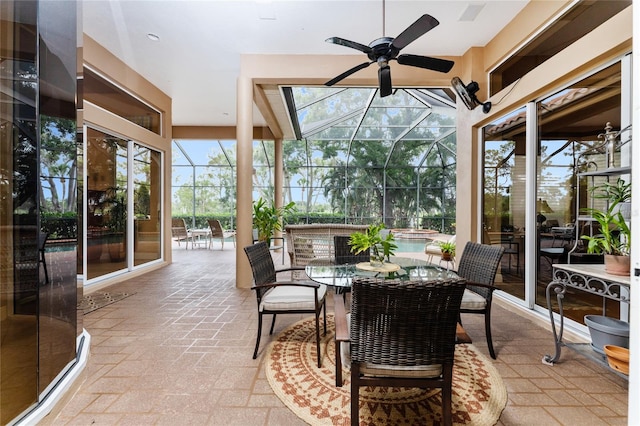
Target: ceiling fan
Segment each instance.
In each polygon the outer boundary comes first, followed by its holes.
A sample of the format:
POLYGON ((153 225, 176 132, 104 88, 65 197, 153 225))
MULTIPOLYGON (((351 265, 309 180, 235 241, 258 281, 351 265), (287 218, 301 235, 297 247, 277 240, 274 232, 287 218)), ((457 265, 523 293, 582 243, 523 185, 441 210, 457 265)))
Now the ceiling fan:
MULTIPOLYGON (((380 96, 384 97, 392 94, 392 85, 389 61, 395 60, 400 64, 438 71, 445 73, 449 72, 454 65, 453 61, 417 55, 405 54, 399 55, 400 50, 427 32, 439 25, 439 21, 428 14, 424 14, 395 38, 384 36, 373 41, 368 46, 338 37, 330 37, 324 41, 358 50, 366 54, 370 61, 357 65, 325 83, 326 86, 331 86, 354 73, 363 69, 376 62, 379 66, 378 73, 380 96)), ((384 35, 384 4, 383 0, 383 35, 384 35)))

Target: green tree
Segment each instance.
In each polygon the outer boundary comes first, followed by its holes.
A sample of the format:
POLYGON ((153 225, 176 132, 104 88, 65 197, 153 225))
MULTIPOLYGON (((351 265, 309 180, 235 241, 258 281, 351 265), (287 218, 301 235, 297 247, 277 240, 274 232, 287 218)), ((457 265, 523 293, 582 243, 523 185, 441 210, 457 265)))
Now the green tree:
POLYGON ((41 115, 41 148, 40 153, 42 186, 51 196, 45 200, 44 190, 41 194, 41 204, 44 211, 63 213, 69 211, 75 211, 77 200, 77 185, 76 172, 77 168, 76 137, 76 120, 57 118, 41 115))

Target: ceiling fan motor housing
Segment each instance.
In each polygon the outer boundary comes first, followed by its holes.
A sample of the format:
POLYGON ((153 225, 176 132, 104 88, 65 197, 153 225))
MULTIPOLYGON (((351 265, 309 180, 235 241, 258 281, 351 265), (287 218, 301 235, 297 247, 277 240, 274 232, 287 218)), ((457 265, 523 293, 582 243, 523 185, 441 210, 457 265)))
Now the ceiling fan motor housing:
POLYGON ((372 50, 368 54, 368 58, 373 61, 377 61, 381 57, 385 57, 387 61, 396 58, 399 52, 399 50, 392 45, 394 38, 390 37, 382 37, 371 42, 369 46, 372 50))

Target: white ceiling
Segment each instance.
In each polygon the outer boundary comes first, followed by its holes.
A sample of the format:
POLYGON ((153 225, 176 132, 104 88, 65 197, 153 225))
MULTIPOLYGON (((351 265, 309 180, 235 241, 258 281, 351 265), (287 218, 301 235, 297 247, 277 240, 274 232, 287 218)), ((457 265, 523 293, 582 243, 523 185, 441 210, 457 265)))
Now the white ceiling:
MULTIPOLYGON (((424 13, 431 15, 440 21, 440 25, 406 47, 401 53, 432 56, 461 56, 472 46, 484 46, 525 6, 528 0, 441 1, 387 0, 385 6, 386 34, 383 34, 383 2, 366 0, 343 1, 333 0, 236 1, 148 0, 83 0, 83 31, 171 97, 173 101, 173 126, 233 126, 236 122, 236 79, 240 73, 240 54, 287 54, 358 55, 358 51, 324 42, 327 37, 338 36, 366 45, 383 35, 395 37, 424 13), (462 20, 462 15, 474 9, 480 10, 474 21, 462 20), (148 33, 159 35, 160 41, 150 41, 148 33)), ((261 118, 254 114, 258 125, 261 118)), ((335 76, 327 74, 327 80, 335 76)))

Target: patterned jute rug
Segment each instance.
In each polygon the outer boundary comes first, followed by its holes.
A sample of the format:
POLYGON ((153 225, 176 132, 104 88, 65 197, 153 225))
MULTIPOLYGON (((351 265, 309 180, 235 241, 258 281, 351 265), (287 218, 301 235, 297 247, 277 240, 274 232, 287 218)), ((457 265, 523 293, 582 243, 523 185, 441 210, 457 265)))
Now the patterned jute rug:
MULTIPOLYGON (((348 369, 343 371, 343 387, 335 387, 335 346, 333 340, 333 316, 328 315, 327 334, 322 340, 322 369, 317 368, 315 338, 315 321, 312 317, 298 322, 286 329, 268 347, 265 356, 265 370, 267 378, 274 392, 298 417, 312 425, 350 425, 350 381, 348 369)), ((476 350, 472 344, 458 344, 456 348, 453 390, 453 417, 455 425, 495 425, 507 403, 507 392, 500 375, 490 361, 476 350)), ((441 392, 435 389, 363 387, 360 394, 360 424, 383 425, 399 424, 406 425, 436 425, 441 423, 441 392)))
POLYGON ((93 293, 86 295, 79 301, 78 306, 79 309, 83 310, 84 314, 87 314, 103 307, 127 298, 136 293, 112 292, 93 292, 93 293))

